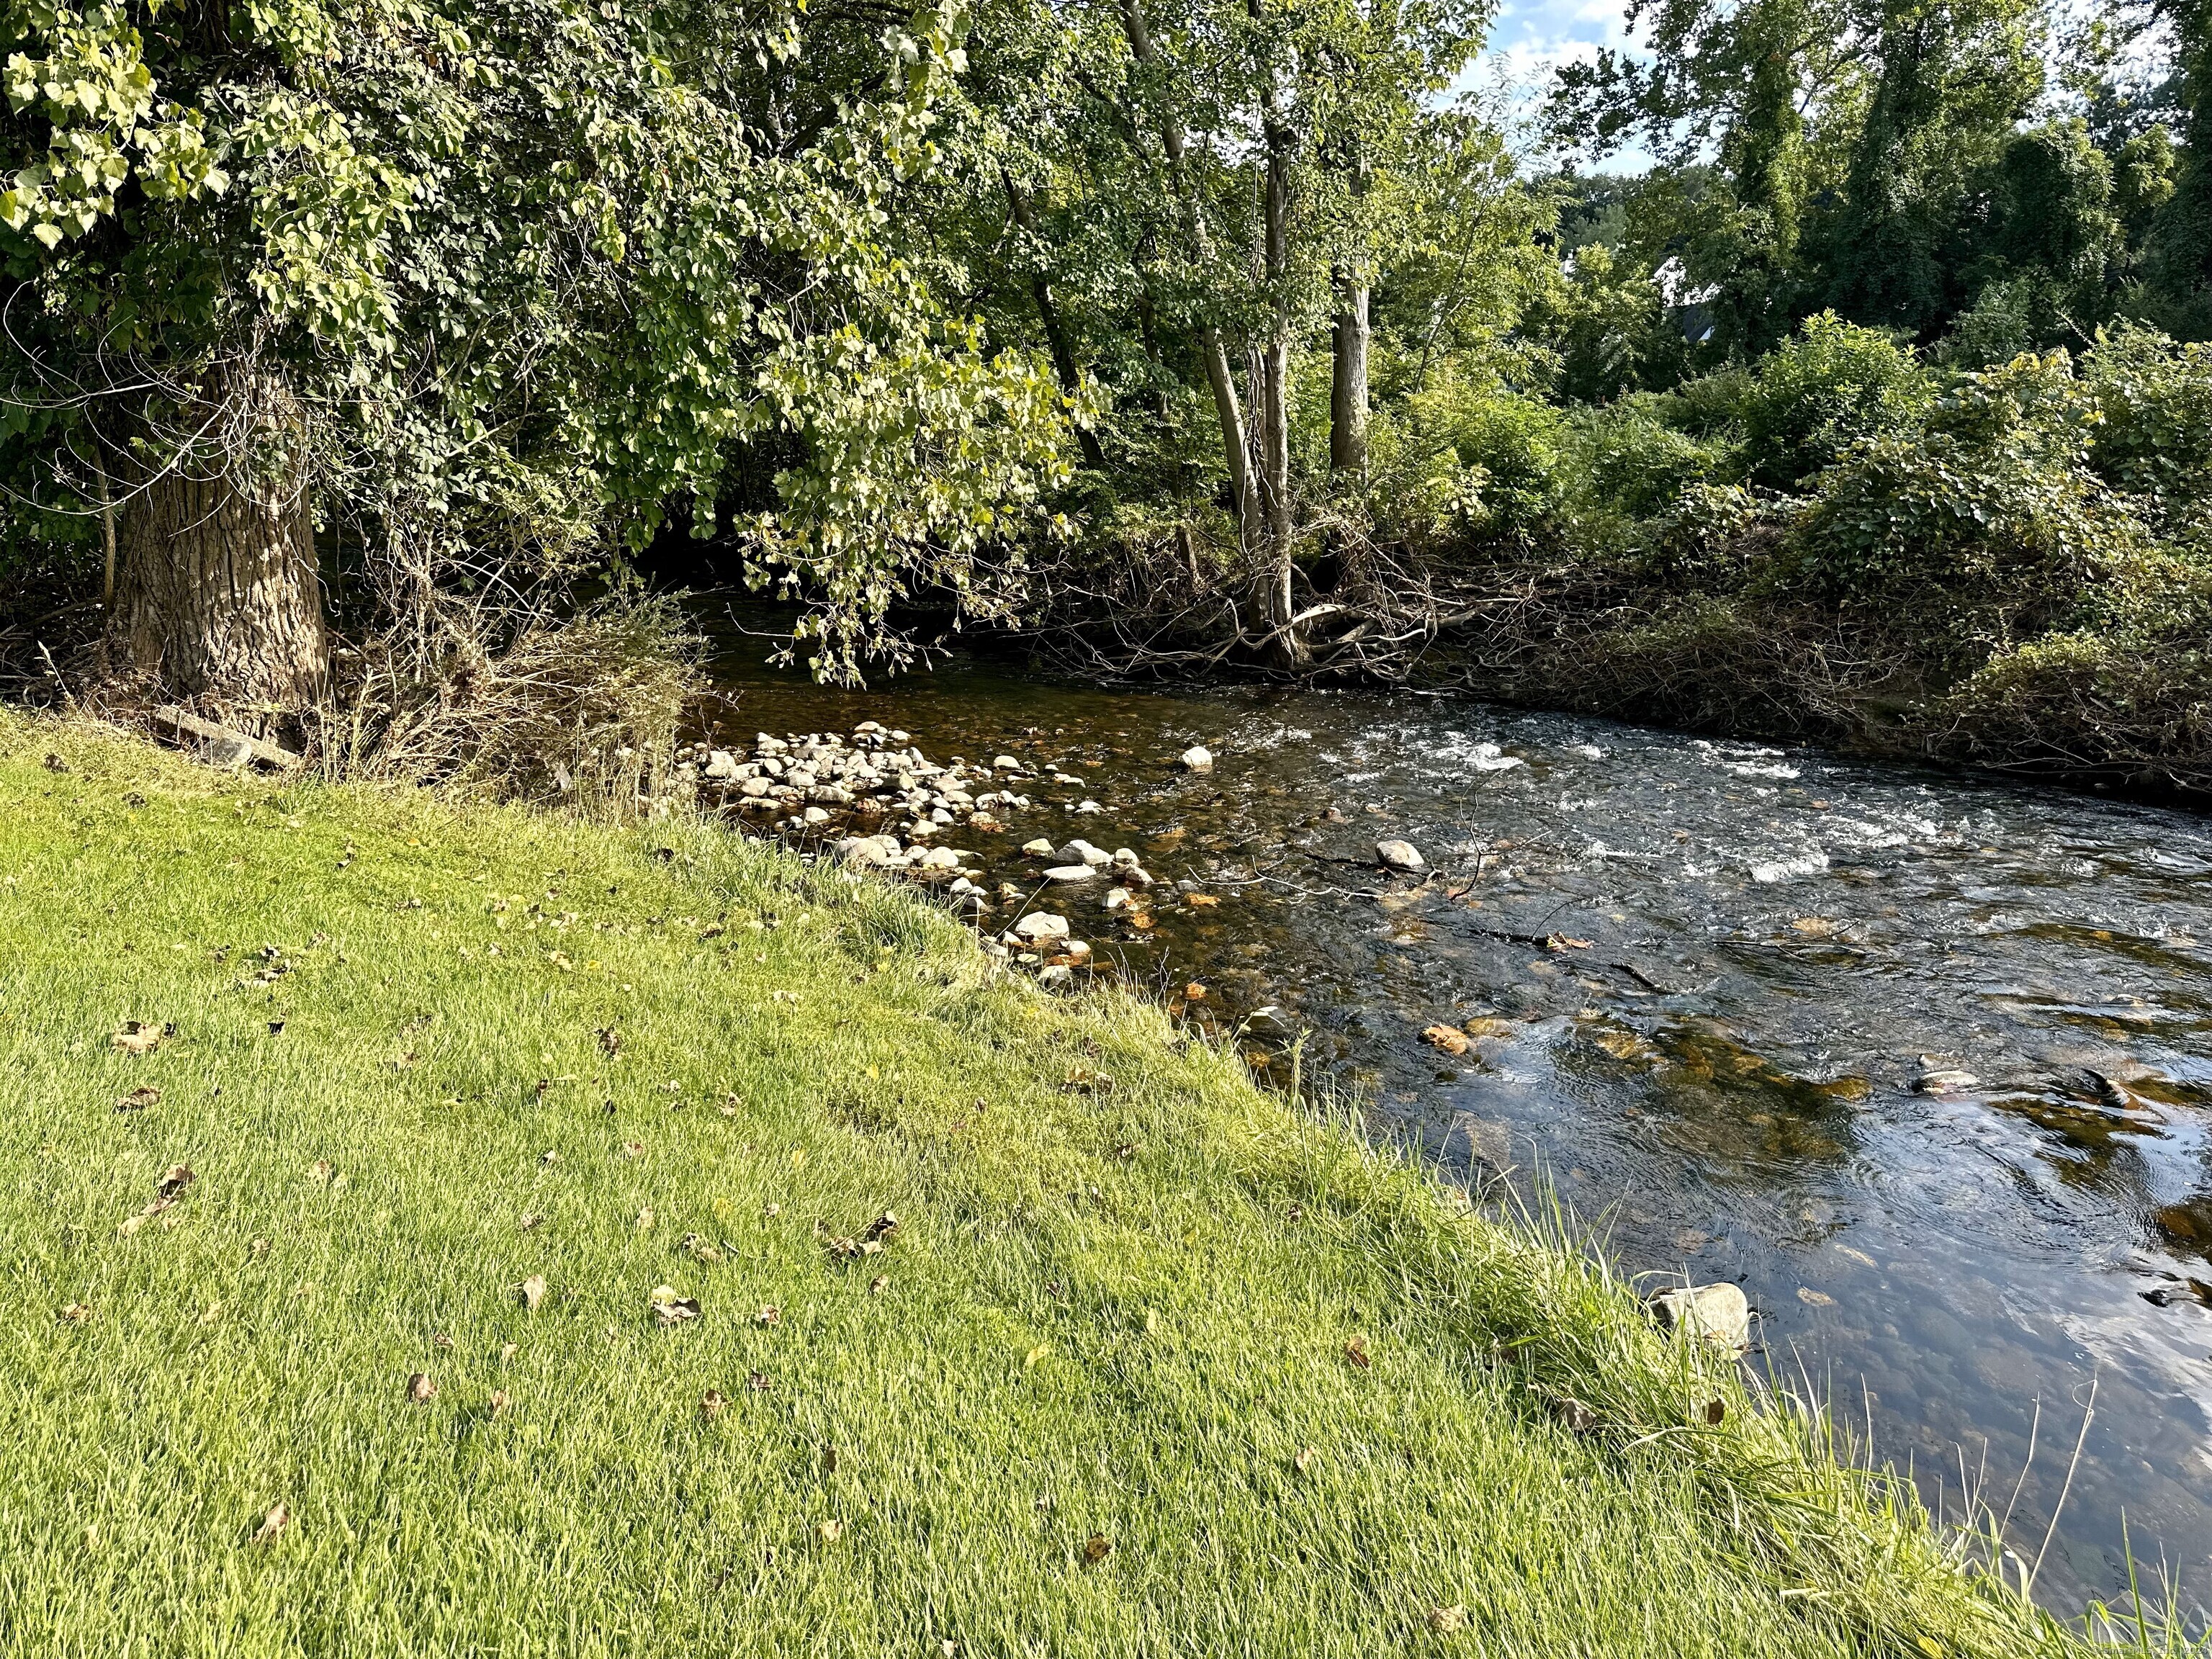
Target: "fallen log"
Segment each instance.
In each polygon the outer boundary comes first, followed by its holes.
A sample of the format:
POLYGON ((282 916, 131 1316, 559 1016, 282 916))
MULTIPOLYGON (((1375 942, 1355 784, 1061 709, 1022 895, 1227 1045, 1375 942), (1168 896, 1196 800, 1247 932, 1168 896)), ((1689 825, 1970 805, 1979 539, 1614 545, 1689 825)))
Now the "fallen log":
POLYGON ((252 759, 282 771, 301 766, 305 757, 280 746, 193 714, 173 704, 156 708, 153 717, 157 725, 169 728, 178 738, 197 738, 208 747, 207 758, 217 764, 240 765, 252 759))

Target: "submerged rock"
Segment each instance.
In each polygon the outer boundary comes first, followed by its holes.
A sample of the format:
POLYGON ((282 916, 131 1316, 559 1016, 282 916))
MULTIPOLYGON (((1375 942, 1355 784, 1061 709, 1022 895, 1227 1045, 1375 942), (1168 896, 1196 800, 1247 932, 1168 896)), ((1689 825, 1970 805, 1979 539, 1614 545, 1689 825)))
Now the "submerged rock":
POLYGON ((1097 878, 1097 871, 1089 864, 1075 863, 1048 867, 1043 872, 1048 880, 1066 884, 1086 883, 1097 878))
POLYGON ((1407 872, 1417 872, 1426 868, 1425 860, 1417 848, 1408 842, 1393 839, 1378 842, 1376 845, 1376 855, 1380 863, 1389 868, 1407 872))

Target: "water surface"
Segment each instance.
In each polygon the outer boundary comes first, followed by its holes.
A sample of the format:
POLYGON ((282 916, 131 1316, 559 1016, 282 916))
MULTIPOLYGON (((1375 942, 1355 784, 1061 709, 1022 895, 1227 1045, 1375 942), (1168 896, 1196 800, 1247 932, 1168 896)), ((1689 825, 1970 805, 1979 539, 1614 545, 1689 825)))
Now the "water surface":
POLYGON ((1761 1364, 1820 1392, 1954 1516, 1962 1480, 2011 1516, 2014 1547, 2032 1559, 2043 1540, 2094 1382, 2094 1414, 2038 1589, 2063 1606, 2123 1590, 2122 1526, 2140 1559, 2179 1569, 2189 1601, 2212 1595, 2212 824, 2185 811, 1566 716, 1383 693, 1246 689, 1164 693, 1054 684, 963 659, 860 693, 827 690, 756 666, 761 647, 732 640, 723 677, 740 699, 726 732, 845 731, 870 717, 907 730, 934 761, 1010 753, 1083 782, 1036 782, 1003 834, 957 833, 999 877, 1036 878, 1017 848, 1035 835, 1133 848, 1163 883, 1193 882, 1218 905, 1158 902, 1146 932, 1107 916, 1095 895, 1053 901, 1122 971, 1172 994, 1202 981, 1202 1011, 1232 1025, 1255 1009, 1308 1037, 1304 1052, 1457 1178, 1547 1176, 1628 1271, 1741 1282, 1760 1315, 1761 1364), (1492 1035, 1455 1059, 1419 1040, 1425 1026, 1492 1017, 1492 1035), (1409 839, 1433 866, 1425 884, 1375 869, 1375 842, 1409 839), (1210 778, 1173 764, 1195 742, 1218 757, 1210 778), (1947 1095, 1916 1086, 1934 1068, 1978 1079, 1947 1095))

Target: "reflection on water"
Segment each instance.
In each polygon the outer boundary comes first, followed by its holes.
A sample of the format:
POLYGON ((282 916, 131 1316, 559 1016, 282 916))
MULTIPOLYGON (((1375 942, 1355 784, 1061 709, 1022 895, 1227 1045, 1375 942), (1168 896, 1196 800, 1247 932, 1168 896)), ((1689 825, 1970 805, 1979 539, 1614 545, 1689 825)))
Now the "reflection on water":
POLYGON ((1132 847, 1164 882, 1195 881, 1218 905, 1160 904, 1141 934, 1079 897, 1063 905, 1079 933, 1146 983, 1210 986, 1205 1007, 1231 1019, 1268 1005, 1383 1118, 1455 1173, 1543 1170, 1632 1270, 1740 1280, 1761 1313, 1766 1360, 1871 1421, 1878 1449, 1956 1506, 1960 1467, 2007 1496, 2043 1423, 2011 1529, 2030 1554, 2042 1536, 2094 1376, 2097 1408, 2044 1579, 2066 1601, 2119 1590, 2122 1516, 2139 1556, 2176 1565, 2194 1601, 2212 1584, 2212 824, 2176 811, 1577 719, 1376 693, 1245 690, 1161 695, 1036 683, 969 663, 854 694, 766 673, 739 647, 725 665, 744 731, 845 730, 869 717, 907 728, 934 759, 1012 753, 1083 779, 1081 790, 1041 782, 1001 836, 959 832, 997 877, 1024 873, 1018 844, 1036 836, 1132 847), (1410 839, 1433 866, 1425 883, 1374 869, 1376 841, 1410 839), (1419 1038, 1439 1020, 1469 1030, 1468 1052, 1449 1057, 1419 1038), (1210 778, 1182 773, 1173 757, 1199 742, 1218 757, 1210 778))

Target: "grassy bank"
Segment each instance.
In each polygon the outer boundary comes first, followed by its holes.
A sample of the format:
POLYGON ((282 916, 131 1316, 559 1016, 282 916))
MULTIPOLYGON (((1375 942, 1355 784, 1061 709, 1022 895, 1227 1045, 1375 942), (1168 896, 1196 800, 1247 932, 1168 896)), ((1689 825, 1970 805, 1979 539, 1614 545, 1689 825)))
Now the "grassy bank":
POLYGON ((1923 1526, 1757 1412, 1728 1370, 1666 1342, 1596 1273, 1472 1216, 1426 1176, 1290 1110, 1133 1001, 1059 1004, 988 970, 962 932, 908 896, 691 827, 620 833, 409 795, 222 778, 98 731, 0 719, 0 1232, 9 1260, 0 1283, 0 1651, 29 1653, 1008 1653, 2017 1654, 2068 1650, 2051 1626, 1961 1577, 1923 1526), (133 1020, 166 1036, 143 1054, 112 1041, 133 1020))

